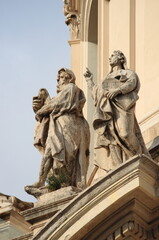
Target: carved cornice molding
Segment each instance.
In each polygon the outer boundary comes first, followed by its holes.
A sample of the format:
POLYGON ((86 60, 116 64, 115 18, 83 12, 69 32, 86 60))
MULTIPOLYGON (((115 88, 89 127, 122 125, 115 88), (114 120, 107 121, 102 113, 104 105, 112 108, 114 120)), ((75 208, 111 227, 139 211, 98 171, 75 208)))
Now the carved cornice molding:
POLYGON ((150 239, 148 237, 148 231, 142 226, 135 221, 129 221, 127 222, 110 234, 106 239, 107 240, 114 240, 112 239, 118 240, 125 239, 125 237, 129 236, 133 236, 134 239, 136 239, 140 238, 142 240, 146 240, 150 239))
POLYGON ((66 238, 75 239, 98 239, 98 235, 103 240, 124 240, 131 236, 130 239, 141 240, 153 240, 158 234, 158 201, 159 203, 158 195, 159 187, 154 185, 158 183, 158 172, 159 166, 151 160, 143 156, 141 157, 138 156, 128 161, 88 188, 76 197, 64 208, 50 219, 50 221, 34 236, 33 240, 46 239, 58 239, 62 240, 66 238), (129 202, 133 201, 135 199, 135 204, 126 206, 129 202), (137 202, 138 200, 142 201, 141 207, 137 202), (147 238, 147 232, 152 237, 147 238), (117 232, 121 235, 117 239, 117 232))
POLYGON ((13 209, 18 209, 18 211, 22 211, 30 208, 33 207, 33 203, 29 202, 26 202, 22 201, 19 199, 13 196, 11 196, 0 193, 0 209, 1 207, 0 213, 1 215, 1 213, 6 211, 7 209, 11 211, 13 209))
POLYGON ((30 233, 26 234, 22 236, 12 239, 13 240, 31 240, 33 236, 33 233, 30 233))
POLYGON ((71 35, 71 40, 79 39, 80 35, 80 15, 78 11, 78 10, 73 7, 72 2, 71 0, 64 0, 64 14, 66 18, 65 23, 69 26, 71 35))
POLYGON ((32 223, 32 222, 36 222, 35 218, 36 219, 37 219, 45 215, 49 215, 49 214, 53 216, 59 210, 67 204, 71 200, 76 196, 76 194, 69 197, 66 198, 68 199, 63 199, 55 202, 51 202, 47 204, 42 204, 44 205, 39 206, 26 210, 20 213, 24 216, 25 220, 32 223))
POLYGON ((159 225, 156 226, 148 231, 145 229, 146 228, 137 222, 138 221, 132 220, 127 222, 121 226, 109 235, 105 240, 120 240, 124 239, 129 236, 131 236, 136 240, 140 239, 141 240, 149 240, 158 239, 159 235, 159 225))

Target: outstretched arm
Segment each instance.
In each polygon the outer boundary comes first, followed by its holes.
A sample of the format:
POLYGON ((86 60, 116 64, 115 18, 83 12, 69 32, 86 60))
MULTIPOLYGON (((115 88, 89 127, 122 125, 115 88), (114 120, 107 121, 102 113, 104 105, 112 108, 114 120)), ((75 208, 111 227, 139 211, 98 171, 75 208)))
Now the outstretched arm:
POLYGON ((92 96, 94 99, 94 87, 96 86, 94 82, 93 81, 93 75, 87 67, 86 69, 86 73, 85 71, 84 76, 85 78, 89 89, 91 90, 92 96))

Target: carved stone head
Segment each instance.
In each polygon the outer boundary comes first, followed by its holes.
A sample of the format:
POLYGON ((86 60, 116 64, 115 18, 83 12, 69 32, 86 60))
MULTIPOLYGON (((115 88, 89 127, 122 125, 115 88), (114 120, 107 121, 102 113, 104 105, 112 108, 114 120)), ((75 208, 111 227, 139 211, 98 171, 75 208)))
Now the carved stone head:
POLYGON ((116 66, 120 64, 123 69, 125 69, 126 59, 125 55, 119 50, 115 50, 112 54, 109 59, 110 65, 112 67, 116 66))
POLYGON ((57 81, 58 85, 57 83, 57 93, 61 91, 68 83, 75 83, 75 80, 76 78, 73 72, 70 70, 66 68, 61 68, 58 72, 57 81))

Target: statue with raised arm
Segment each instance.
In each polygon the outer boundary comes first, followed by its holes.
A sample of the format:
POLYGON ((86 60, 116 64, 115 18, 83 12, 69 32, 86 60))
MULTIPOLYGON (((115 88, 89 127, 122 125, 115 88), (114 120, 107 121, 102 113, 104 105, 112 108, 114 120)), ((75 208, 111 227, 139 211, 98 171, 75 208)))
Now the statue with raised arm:
POLYGON ((97 85, 93 83, 93 75, 88 68, 84 75, 88 84, 88 86, 91 91, 94 102, 96 109, 93 122, 93 128, 94 126, 96 140, 95 141, 95 165, 100 168, 107 172, 113 169, 123 162, 136 155, 144 154, 150 156, 145 146, 135 115, 135 108, 136 102, 138 98, 138 93, 140 86, 139 79, 136 73, 133 71, 125 68, 126 60, 124 54, 120 51, 114 51, 109 60, 111 68, 110 73, 106 77, 101 84, 97 85))
POLYGON ((83 91, 76 86, 75 81, 75 76, 73 72, 65 68, 63 68, 58 71, 57 86, 57 96, 51 99, 47 90, 43 88, 40 90, 38 96, 33 98, 33 109, 36 114, 35 117, 37 122, 36 124, 34 142, 35 147, 42 153, 42 160, 39 175, 39 180, 35 183, 29 186, 26 186, 25 189, 28 193, 32 194, 30 190, 32 188, 39 188, 43 187, 51 169, 54 176, 57 177, 61 174, 65 174, 67 177, 67 182, 64 186, 74 186, 80 188, 84 188, 86 183, 86 177, 88 165, 89 153, 89 144, 90 136, 88 124, 83 115, 82 111, 86 100, 83 91))

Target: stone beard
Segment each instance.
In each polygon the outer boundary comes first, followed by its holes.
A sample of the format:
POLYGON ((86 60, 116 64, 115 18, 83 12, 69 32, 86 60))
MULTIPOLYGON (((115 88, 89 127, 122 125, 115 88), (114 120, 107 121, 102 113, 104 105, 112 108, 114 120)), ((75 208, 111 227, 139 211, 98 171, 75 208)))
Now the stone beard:
POLYGON ((38 97, 33 97, 33 109, 36 113, 35 117, 37 121, 34 140, 34 146, 40 151, 43 156, 40 169, 38 182, 24 188, 28 193, 36 195, 36 189, 43 187, 51 169, 54 177, 58 178, 62 173, 68 181, 63 183, 64 186, 73 186, 82 189, 86 186, 86 177, 89 161, 89 146, 90 136, 88 124, 83 115, 82 110, 86 100, 83 91, 76 86, 73 72, 65 68, 61 68, 58 73, 57 84, 57 96, 51 99, 46 89, 40 89, 38 97))

